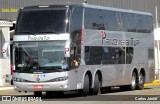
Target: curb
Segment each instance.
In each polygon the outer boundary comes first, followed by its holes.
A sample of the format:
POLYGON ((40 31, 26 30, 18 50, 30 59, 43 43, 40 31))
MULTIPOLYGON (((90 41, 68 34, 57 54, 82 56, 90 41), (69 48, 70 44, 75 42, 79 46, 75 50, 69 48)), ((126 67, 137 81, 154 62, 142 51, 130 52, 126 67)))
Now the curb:
POLYGON ((13 87, 0 87, 0 91, 5 90, 13 90, 15 88, 13 87))
POLYGON ((160 86, 160 84, 159 80, 155 80, 151 83, 147 83, 143 85, 145 86, 160 86))

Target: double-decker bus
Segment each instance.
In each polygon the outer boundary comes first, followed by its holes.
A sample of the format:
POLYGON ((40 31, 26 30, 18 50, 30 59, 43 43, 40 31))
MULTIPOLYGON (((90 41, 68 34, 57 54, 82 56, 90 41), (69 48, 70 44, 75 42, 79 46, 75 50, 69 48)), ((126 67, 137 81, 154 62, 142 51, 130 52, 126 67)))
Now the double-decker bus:
POLYGON ((109 88, 117 86, 124 90, 144 89, 144 83, 153 82, 155 74, 154 61, 154 44, 153 29, 152 14, 143 12, 99 6, 91 5, 85 3, 79 4, 66 3, 64 4, 59 4, 44 6, 42 5, 25 7, 20 9, 12 44, 13 46, 12 58, 13 70, 13 79, 14 89, 17 91, 33 91, 35 96, 41 96, 42 92, 46 92, 46 95, 49 96, 54 93, 57 94, 61 94, 65 91, 78 91, 80 94, 85 95, 92 94, 97 95, 105 88, 109 88))

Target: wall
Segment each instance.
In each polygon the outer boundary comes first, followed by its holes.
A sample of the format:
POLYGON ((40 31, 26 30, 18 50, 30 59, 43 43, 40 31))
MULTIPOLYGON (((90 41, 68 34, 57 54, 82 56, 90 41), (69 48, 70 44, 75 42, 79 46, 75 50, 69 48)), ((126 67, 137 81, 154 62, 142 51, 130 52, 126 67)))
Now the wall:
MULTIPOLYGON (((8 83, 5 83, 7 77, 6 76, 6 75, 10 75, 10 58, 4 59, 2 56, 2 54, 0 54, 0 86, 3 86, 8 83)), ((11 25, 1 24, 3 23, 5 23, 0 21, 0 50, 1 50, 4 43, 4 42, 9 41, 10 41, 10 37, 9 33, 10 35, 9 31, 9 27, 13 25, 9 24, 11 25)))
MULTIPOLYGON (((147 12, 151 12, 153 14, 154 20, 154 24, 155 22, 155 6, 159 7, 158 8, 158 13, 160 13, 160 0, 87 0, 89 4, 101 5, 110 7, 114 7, 118 8, 127 9, 135 10, 147 12)), ((81 3, 85 0, 0 0, 0 19, 15 20, 16 20, 18 11, 17 10, 22 7, 25 6, 42 4, 44 5, 58 3, 69 2, 80 3, 81 3)), ((158 14, 159 19, 160 21, 160 14, 158 14)))

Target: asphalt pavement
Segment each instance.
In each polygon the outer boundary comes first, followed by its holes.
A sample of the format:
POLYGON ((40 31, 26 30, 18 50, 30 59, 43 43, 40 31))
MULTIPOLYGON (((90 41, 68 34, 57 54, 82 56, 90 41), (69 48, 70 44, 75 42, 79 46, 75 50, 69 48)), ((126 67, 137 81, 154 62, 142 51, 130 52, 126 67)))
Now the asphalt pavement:
MULTIPOLYGON (((145 84, 145 89, 143 90, 127 91, 121 91, 116 89, 116 88, 112 91, 107 93, 95 96, 92 96, 82 97, 75 94, 68 95, 67 94, 67 98, 65 98, 66 96, 65 96, 58 98, 46 98, 45 95, 42 97, 42 101, 44 102, 33 102, 35 101, 27 102, 23 101, 23 103, 24 104, 59 104, 117 104, 115 103, 120 104, 159 104, 159 100, 157 101, 151 101, 147 102, 141 101, 132 101, 135 97, 139 98, 144 97, 147 95, 147 97, 149 96, 153 96, 159 99, 160 93, 159 94, 160 89, 160 85, 159 81, 152 81, 154 82, 145 84), (101 99, 97 101, 96 99, 101 99), (141 95, 136 95, 139 94, 141 95), (145 96, 143 96, 144 94, 145 96)), ((34 94, 30 92, 28 93, 22 93, 16 92, 14 91, 14 87, 10 85, 6 85, 8 86, 1 86, 0 89, 0 95, 10 95, 13 97, 19 97, 23 98, 28 97, 35 97, 32 95, 34 94)), ((15 104, 15 102, 4 102, 4 101, 1 103, 0 101, 0 104, 10 104, 15 104)), ((22 102, 17 101, 16 104, 22 104, 22 102)))

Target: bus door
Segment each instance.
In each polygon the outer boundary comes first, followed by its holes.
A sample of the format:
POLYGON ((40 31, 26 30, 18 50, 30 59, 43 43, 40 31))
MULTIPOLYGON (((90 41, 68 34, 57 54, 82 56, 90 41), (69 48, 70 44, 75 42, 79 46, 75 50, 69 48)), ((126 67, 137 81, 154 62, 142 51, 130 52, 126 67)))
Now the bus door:
POLYGON ((71 71, 70 72, 71 76, 69 77, 73 77, 70 79, 74 79, 72 81, 72 83, 76 83, 74 85, 74 87, 79 88, 77 87, 81 88, 81 85, 76 84, 80 81, 79 80, 81 75, 78 74, 81 72, 78 72, 82 70, 78 70, 79 68, 81 59, 79 58, 81 58, 80 55, 82 54, 79 54, 79 50, 78 46, 72 46, 71 49, 70 55, 71 53, 70 58, 70 69, 71 71))

